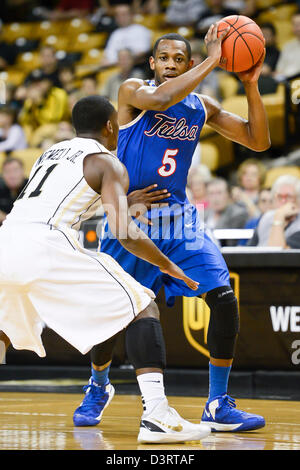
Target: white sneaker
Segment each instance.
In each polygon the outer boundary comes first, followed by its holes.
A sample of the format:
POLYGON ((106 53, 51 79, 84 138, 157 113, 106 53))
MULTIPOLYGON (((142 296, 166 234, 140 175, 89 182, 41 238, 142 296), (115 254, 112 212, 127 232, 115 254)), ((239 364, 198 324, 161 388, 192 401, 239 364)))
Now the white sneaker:
POLYGON ((209 426, 202 424, 195 424, 185 420, 179 415, 175 409, 168 406, 168 400, 162 400, 151 413, 142 415, 138 440, 139 443, 180 443, 188 441, 198 441, 208 436, 211 431, 209 426))

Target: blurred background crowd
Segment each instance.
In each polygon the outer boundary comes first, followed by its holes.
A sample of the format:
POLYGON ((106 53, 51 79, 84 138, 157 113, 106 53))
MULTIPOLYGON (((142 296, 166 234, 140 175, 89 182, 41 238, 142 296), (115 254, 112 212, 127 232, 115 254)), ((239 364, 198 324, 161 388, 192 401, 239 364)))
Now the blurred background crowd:
MULTIPOLYGON (((241 14, 251 17, 260 25, 266 42, 266 56, 259 85, 269 119, 272 145, 266 152, 257 154, 227 140, 205 125, 195 153, 188 180, 188 195, 190 200, 201 212, 208 230, 243 229, 253 234, 245 238, 219 239, 215 243, 232 246, 239 245, 273 246, 300 248, 300 6, 300 1, 260 0, 55 0, 2 0, 0 19, 0 224, 4 220, 27 181, 32 164, 41 153, 54 143, 74 136, 71 120, 72 107, 82 97, 99 93, 108 97, 116 107, 118 90, 121 83, 129 77, 152 78, 148 62, 155 39, 168 32, 177 32, 191 41, 194 64, 200 63, 207 57, 203 38, 210 25, 227 15, 241 14), (271 228, 275 219, 282 228, 281 238, 274 239, 271 228)), ((217 68, 204 79, 195 91, 211 96, 220 101, 225 109, 247 118, 247 104, 241 84, 235 75, 217 68)))

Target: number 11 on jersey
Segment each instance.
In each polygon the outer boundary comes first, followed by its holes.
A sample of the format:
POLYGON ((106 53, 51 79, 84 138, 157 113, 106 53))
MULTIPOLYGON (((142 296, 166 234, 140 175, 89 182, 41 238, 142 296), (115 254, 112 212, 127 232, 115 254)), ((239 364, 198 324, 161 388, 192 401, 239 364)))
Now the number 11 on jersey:
POLYGON ((176 159, 174 158, 178 153, 179 149, 167 149, 164 154, 162 161, 162 165, 158 170, 158 174, 163 177, 167 177, 170 176, 176 171, 177 163, 176 159))

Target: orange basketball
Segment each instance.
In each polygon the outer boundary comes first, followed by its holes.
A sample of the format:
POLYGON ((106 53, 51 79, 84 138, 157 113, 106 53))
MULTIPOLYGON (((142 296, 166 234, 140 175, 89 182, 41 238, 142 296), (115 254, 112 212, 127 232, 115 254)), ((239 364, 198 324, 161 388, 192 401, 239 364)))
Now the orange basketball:
POLYGON ((255 22, 246 16, 232 15, 224 18, 218 22, 218 36, 230 25, 230 29, 222 43, 222 55, 220 63, 220 67, 230 72, 242 72, 248 70, 258 62, 264 52, 265 40, 261 30, 255 22), (222 63, 222 59, 226 58, 227 62, 222 63))

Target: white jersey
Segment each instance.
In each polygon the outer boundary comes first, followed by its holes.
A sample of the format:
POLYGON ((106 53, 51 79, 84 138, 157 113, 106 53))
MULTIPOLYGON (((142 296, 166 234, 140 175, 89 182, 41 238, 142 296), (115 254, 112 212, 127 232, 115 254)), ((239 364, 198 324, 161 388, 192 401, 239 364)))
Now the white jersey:
POLYGON ((37 159, 31 171, 28 183, 14 204, 12 211, 8 216, 4 225, 14 223, 39 223, 46 224, 63 231, 78 231, 82 222, 93 216, 101 204, 101 195, 95 192, 86 182, 83 172, 83 160, 87 155, 97 153, 108 153, 113 158, 117 158, 104 147, 94 139, 76 137, 70 140, 63 141, 52 146, 37 159))

